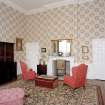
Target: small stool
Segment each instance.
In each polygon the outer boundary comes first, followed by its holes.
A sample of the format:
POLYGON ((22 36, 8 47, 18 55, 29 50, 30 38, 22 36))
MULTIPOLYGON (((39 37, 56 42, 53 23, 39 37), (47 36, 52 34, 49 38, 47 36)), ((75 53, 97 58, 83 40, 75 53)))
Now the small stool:
POLYGON ((0 105, 23 105, 24 91, 23 89, 19 88, 13 88, 9 89, 6 89, 0 90, 0 105))

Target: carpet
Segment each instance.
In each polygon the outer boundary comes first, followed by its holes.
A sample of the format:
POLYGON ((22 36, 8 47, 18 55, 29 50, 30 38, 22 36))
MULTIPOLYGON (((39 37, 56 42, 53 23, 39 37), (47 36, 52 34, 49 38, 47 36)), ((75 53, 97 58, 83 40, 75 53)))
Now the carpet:
POLYGON ((102 95, 100 94, 99 96, 99 93, 101 93, 99 89, 101 89, 97 86, 91 85, 86 85, 86 89, 81 88, 74 90, 68 86, 67 85, 63 85, 63 82, 60 81, 58 87, 54 89, 51 89, 39 87, 35 86, 35 85, 34 81, 28 81, 18 80, 14 82, 11 82, 11 83, 1 86, 0 85, 0 90, 5 88, 20 87, 24 89, 25 93, 24 103, 26 103, 23 105, 102 105, 102 102, 98 99, 101 99, 98 97, 102 95))

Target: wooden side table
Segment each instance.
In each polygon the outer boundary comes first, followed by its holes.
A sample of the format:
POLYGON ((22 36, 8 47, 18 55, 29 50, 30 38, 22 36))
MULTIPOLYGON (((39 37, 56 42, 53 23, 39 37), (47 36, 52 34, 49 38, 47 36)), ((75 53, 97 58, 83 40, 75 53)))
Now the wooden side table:
POLYGON ((46 75, 47 73, 47 65, 43 65, 39 64, 38 66, 37 64, 37 74, 42 75, 42 74, 46 75))

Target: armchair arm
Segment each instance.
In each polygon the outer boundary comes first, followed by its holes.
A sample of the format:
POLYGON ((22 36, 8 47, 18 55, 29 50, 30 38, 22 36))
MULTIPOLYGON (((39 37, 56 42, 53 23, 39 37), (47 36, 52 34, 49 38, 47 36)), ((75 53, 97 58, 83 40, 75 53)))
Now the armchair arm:
POLYGON ((65 78, 68 79, 72 78, 72 76, 69 76, 65 75, 64 78, 65 80, 65 78))
POLYGON ((31 69, 30 68, 28 72, 29 76, 35 76, 33 75, 37 76, 37 73, 31 69))
POLYGON ((74 76, 64 76, 64 84, 66 84, 72 87, 74 87, 75 81, 73 77, 74 76))
POLYGON ((29 71, 33 71, 33 69, 29 69, 29 71))
POLYGON ((67 82, 65 81, 69 82, 73 80, 73 76, 64 76, 64 82, 67 82))

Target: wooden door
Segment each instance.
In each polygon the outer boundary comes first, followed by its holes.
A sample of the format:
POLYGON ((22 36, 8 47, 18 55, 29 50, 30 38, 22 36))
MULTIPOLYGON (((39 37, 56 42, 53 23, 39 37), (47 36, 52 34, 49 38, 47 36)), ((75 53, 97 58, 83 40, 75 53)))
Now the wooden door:
POLYGON ((14 44, 12 43, 6 43, 5 46, 6 57, 5 55, 6 59, 5 57, 6 61, 14 61, 14 44))
POLYGON ((4 55, 5 57, 4 50, 4 43, 2 42, 0 42, 0 61, 4 61, 4 55))

